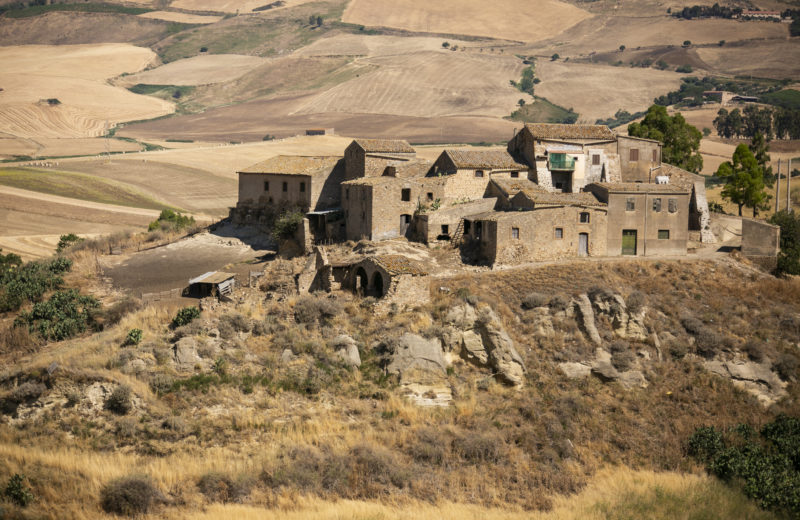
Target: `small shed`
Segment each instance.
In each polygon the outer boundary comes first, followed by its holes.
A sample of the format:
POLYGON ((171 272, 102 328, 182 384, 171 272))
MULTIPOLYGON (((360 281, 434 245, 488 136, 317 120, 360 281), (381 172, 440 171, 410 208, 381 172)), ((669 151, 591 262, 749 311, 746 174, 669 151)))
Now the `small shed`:
MULTIPOLYGON (((345 278, 342 282, 342 287, 347 288, 358 294, 374 297, 399 304, 415 305, 428 302, 430 298, 428 273, 416 262, 404 256, 391 254, 371 256, 349 266, 346 271, 345 278)), ((334 267, 334 278, 336 278, 336 267, 334 267)))
POLYGON ((189 280, 189 295, 199 297, 214 296, 218 297, 231 294, 235 288, 235 275, 232 273, 212 271, 189 280))

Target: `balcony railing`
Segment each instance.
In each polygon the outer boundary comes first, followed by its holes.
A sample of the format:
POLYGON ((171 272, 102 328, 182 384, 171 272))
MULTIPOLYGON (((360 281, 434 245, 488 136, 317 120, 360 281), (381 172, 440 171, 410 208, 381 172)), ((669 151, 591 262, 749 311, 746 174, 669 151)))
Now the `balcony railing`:
POLYGON ((550 154, 548 160, 548 169, 552 171, 574 171, 575 167, 575 159, 571 157, 566 156, 566 154, 550 154))

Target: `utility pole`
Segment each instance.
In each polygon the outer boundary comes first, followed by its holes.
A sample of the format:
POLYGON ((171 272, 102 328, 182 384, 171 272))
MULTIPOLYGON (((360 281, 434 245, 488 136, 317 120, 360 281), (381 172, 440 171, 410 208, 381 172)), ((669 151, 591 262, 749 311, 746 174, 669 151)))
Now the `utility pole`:
POLYGON ((775 213, 779 212, 780 196, 781 174, 781 160, 779 157, 778 162, 777 181, 776 202, 775 213))
POLYGON ((791 196, 791 177, 792 171, 791 167, 792 163, 792 159, 790 157, 788 160, 787 182, 786 186, 787 198, 787 205, 786 209, 787 213, 792 212, 791 201, 790 194, 791 196))

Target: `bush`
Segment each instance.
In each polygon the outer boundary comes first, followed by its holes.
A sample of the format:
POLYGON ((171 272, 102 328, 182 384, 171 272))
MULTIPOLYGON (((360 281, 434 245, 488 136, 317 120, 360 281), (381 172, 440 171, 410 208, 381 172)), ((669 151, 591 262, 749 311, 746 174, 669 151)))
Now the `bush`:
POLYGON ((552 310, 557 311, 565 311, 571 300, 566 294, 557 294, 552 297, 548 303, 548 305, 552 310))
POLYGON ((175 328, 187 325, 195 319, 200 316, 200 311, 197 307, 189 306, 190 307, 185 307, 179 310, 175 317, 173 318, 172 323, 173 328, 175 328))
POLYGON ((781 355, 775 363, 773 363, 773 368, 778 374, 781 379, 785 381, 791 381, 797 378, 798 372, 798 367, 800 364, 795 356, 786 353, 781 355))
POLYGON ((754 339, 749 339, 742 348, 742 352, 746 354, 750 360, 759 363, 764 360, 766 347, 762 342, 754 339))
POLYGON ((522 303, 522 307, 525 309, 531 309, 539 307, 543 307, 548 305, 549 299, 545 294, 539 293, 534 292, 529 294, 523 298, 522 303))
POLYGON ((148 231, 155 231, 159 229, 163 229, 179 231, 195 225, 195 221, 194 217, 181 214, 168 209, 161 210, 161 212, 157 220, 150 223, 148 227, 148 231))
POLYGON ((626 304, 628 311, 635 314, 639 312, 645 305, 647 300, 645 295, 639 291, 634 291, 626 298, 626 304))
POLYGON ((715 332, 705 327, 704 327, 696 337, 696 341, 695 348, 698 354, 706 358, 713 358, 715 354, 719 352, 723 345, 723 338, 715 332))
POLYGON ((468 433, 453 440, 452 445, 453 451, 465 461, 473 463, 499 463, 503 457, 503 453, 502 449, 503 443, 502 439, 496 435, 468 432, 468 433))
POLYGON ((415 432, 413 443, 405 451, 417 462, 437 466, 441 466, 446 459, 447 453, 448 439, 438 430, 431 428, 427 428, 415 432))
POLYGON ((247 486, 240 482, 236 482, 230 477, 226 475, 218 473, 210 473, 202 476, 198 483, 198 488, 209 501, 225 503, 234 502, 239 502, 249 494, 249 490, 247 486))
POLYGON ((621 371, 626 371, 630 369, 636 360, 636 356, 627 342, 620 340, 614 342, 609 346, 612 353, 611 358, 611 362, 614 367, 621 371))
POLYGON ((226 326, 236 332, 250 332, 252 328, 252 324, 250 320, 240 313, 233 313, 229 314, 226 314, 220 317, 218 327, 222 335, 222 327, 226 326))
POLYGON ((60 288, 63 284, 63 280, 60 275, 70 270, 72 266, 71 260, 60 257, 48 262, 29 262, 21 266, 14 258, 8 259, 9 255, 1 255, 0 261, 6 266, 0 273, 0 312, 18 310, 25 302, 37 302, 48 291, 60 288))
POLYGON ((4 492, 5 497, 18 506, 25 507, 34 500, 34 496, 30 488, 25 484, 26 476, 19 474, 14 474, 9 480, 4 492))
POLYGON ((692 69, 691 65, 686 64, 680 66, 676 68, 676 72, 681 73, 689 73, 693 72, 693 67, 692 69))
POLYGON ((696 318, 690 316, 680 319, 681 323, 685 330, 689 333, 696 336, 706 327, 703 322, 696 318))
POLYGON ((337 300, 329 298, 319 298, 312 296, 306 296, 299 299, 295 305, 294 310, 295 320, 299 323, 311 324, 318 323, 326 323, 336 316, 342 313, 343 307, 337 300))
POLYGON ((132 517, 149 513, 156 504, 164 501, 164 497, 152 483, 149 479, 142 477, 126 477, 112 481, 101 489, 101 506, 104 512, 132 517))
POLYGON ((56 252, 60 253, 69 248, 74 244, 82 242, 84 239, 74 234, 71 233, 66 235, 61 235, 57 247, 56 252))
POLYGON ((95 324, 94 315, 95 310, 100 307, 100 303, 94 298, 90 296, 82 295, 73 289, 55 292, 46 302, 35 303, 31 312, 22 312, 15 321, 15 325, 26 325, 31 333, 36 333, 44 339, 48 340, 59 341, 70 338, 87 330, 95 324))
POLYGON ((130 412, 132 407, 131 388, 125 385, 120 385, 115 388, 106 400, 104 405, 106 409, 118 415, 124 415, 130 412))
POLYGON ((301 211, 297 210, 285 212, 279 217, 276 220, 273 226, 273 236, 282 239, 287 239, 292 237, 303 221, 304 215, 301 211))
POLYGON ((134 328, 129 331, 126 337, 124 344, 132 346, 137 345, 141 342, 143 335, 142 329, 134 328))
POLYGON ((110 326, 119 323, 124 316, 140 309, 141 307, 141 300, 128 296, 105 308, 102 314, 104 326, 110 326))

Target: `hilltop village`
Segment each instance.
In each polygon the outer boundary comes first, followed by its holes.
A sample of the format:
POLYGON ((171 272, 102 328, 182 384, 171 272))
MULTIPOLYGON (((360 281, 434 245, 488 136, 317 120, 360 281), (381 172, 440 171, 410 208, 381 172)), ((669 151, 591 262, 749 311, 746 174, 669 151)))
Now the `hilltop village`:
POLYGON ((298 238, 305 245, 365 239, 379 241, 401 237, 427 244, 444 243, 471 248, 475 261, 490 264, 553 260, 585 256, 623 256, 686 255, 690 232, 698 242, 712 242, 703 177, 661 162, 661 142, 620 135, 601 125, 526 124, 507 144, 507 150, 467 150, 445 149, 433 163, 417 157, 414 148, 402 140, 354 139, 341 156, 278 156, 239 171, 238 205, 231 211, 234 223, 263 225, 276 215, 295 208, 306 214, 298 238))

